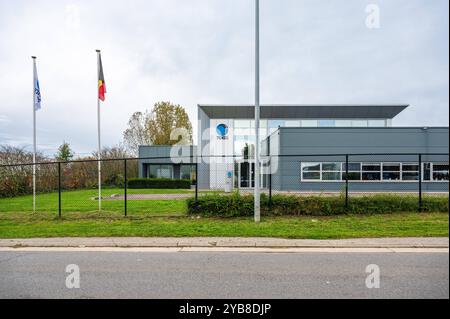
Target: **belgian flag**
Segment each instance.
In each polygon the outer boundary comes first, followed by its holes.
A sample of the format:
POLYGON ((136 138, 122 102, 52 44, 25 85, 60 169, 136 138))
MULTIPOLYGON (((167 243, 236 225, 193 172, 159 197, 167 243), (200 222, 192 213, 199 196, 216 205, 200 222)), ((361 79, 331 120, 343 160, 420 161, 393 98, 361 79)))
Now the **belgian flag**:
POLYGON ((96 51, 98 52, 98 97, 101 101, 105 101, 105 98, 106 88, 103 70, 101 56, 100 51, 96 51))

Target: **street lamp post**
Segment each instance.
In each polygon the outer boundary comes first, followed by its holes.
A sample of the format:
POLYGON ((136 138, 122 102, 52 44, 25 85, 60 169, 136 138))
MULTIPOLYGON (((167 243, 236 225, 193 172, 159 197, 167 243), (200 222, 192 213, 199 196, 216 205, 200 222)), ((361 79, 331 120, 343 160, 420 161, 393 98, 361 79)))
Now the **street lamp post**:
POLYGON ((260 92, 259 57, 259 0, 255 0, 255 138, 256 142, 255 149, 255 177, 254 200, 254 219, 256 223, 260 223, 260 140, 259 136, 260 118, 260 92))

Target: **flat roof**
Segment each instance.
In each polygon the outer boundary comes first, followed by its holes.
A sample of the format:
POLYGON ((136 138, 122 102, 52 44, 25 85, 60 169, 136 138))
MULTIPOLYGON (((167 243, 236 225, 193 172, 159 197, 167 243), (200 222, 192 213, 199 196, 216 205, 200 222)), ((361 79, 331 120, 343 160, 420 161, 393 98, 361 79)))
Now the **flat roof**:
MULTIPOLYGON (((390 104, 378 105, 350 104, 346 105, 342 104, 338 104, 308 105, 304 104, 292 105, 283 104, 273 105, 261 105, 261 118, 264 119, 353 119, 392 119, 409 106, 408 104, 390 104)), ((209 105, 199 104, 198 107, 205 112, 210 119, 254 119, 254 105, 209 105)))

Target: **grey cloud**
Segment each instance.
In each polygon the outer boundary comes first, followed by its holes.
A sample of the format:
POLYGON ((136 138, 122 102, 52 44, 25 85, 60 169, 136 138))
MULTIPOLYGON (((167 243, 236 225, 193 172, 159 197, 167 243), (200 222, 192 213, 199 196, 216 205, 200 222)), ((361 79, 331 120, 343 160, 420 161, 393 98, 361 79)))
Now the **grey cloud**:
MULTIPOLYGON (((147 109, 160 100, 170 100, 186 107, 196 130, 196 104, 201 103, 253 103, 254 38, 253 0, 135 0, 124 5, 122 1, 24 1, 0 0, 0 113, 0 142, 31 145, 31 54, 38 54, 38 66, 43 98, 43 108, 38 113, 38 144, 51 154, 63 140, 69 141, 78 153, 89 153, 96 148, 96 71, 95 48, 101 48, 108 91, 106 103, 102 104, 102 136, 105 146, 120 143, 128 118, 134 111, 147 109), (76 5, 80 26, 68 23, 67 5, 76 5)), ((411 108, 399 116, 394 125, 448 125, 448 2, 444 0, 382 0, 370 2, 379 4, 381 9, 381 29, 371 31, 365 27, 365 5, 370 1, 350 0, 343 1, 325 0, 261 0, 261 95, 263 103, 411 103, 411 108)))

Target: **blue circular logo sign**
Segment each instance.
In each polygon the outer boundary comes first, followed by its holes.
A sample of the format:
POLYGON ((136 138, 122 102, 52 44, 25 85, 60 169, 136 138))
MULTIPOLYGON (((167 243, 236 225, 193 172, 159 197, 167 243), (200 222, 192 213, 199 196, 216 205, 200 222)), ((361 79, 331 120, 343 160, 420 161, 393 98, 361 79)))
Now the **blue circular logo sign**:
POLYGON ((225 124, 220 124, 216 126, 216 131, 219 136, 219 137, 224 138, 228 135, 228 130, 229 132, 228 126, 225 124))

